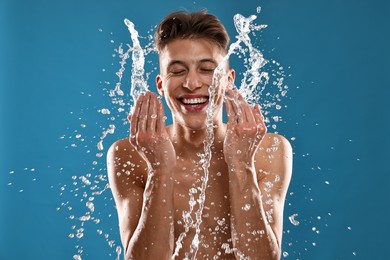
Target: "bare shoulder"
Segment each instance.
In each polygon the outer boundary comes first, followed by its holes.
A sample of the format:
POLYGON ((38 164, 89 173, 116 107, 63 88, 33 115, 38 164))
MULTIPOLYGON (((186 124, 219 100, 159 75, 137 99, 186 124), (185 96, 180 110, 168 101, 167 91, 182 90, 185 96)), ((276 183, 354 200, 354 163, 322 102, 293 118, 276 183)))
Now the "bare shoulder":
POLYGON ((123 160, 132 159, 133 156, 137 156, 138 154, 127 138, 123 139, 118 140, 111 145, 108 151, 107 156, 108 164, 112 159, 116 162, 122 161, 123 160))
POLYGON ((135 186, 144 187, 144 183, 146 176, 146 166, 145 162, 142 158, 130 143, 127 138, 119 140, 112 144, 108 151, 107 156, 107 168, 110 185, 113 192, 115 191, 117 195, 123 195, 128 194, 129 189, 135 186))
POLYGON ((284 136, 277 134, 271 133, 267 133, 264 137, 261 144, 260 149, 260 150, 264 150, 265 152, 269 154, 273 154, 275 156, 292 156, 292 148, 290 143, 284 136))
POLYGON ((286 138, 279 134, 267 133, 264 137, 256 155, 256 167, 258 175, 258 179, 279 179, 287 188, 291 178, 292 170, 292 148, 290 142, 286 138))

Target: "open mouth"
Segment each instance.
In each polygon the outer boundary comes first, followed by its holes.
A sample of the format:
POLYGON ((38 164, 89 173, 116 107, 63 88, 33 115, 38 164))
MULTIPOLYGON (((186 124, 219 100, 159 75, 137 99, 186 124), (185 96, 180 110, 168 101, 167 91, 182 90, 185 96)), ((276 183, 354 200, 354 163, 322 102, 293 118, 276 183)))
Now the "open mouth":
POLYGON ((209 99, 208 97, 182 97, 184 98, 180 98, 179 100, 186 110, 191 111, 197 111, 201 110, 206 106, 207 106, 209 99))

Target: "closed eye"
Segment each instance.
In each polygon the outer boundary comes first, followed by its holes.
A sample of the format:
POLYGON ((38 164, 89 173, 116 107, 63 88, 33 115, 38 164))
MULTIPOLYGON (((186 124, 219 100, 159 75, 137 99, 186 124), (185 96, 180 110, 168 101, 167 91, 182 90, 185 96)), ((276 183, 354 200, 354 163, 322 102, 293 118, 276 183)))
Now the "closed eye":
POLYGON ((203 72, 209 73, 213 73, 214 72, 214 68, 201 68, 200 70, 203 72))
POLYGON ((171 71, 170 73, 175 76, 184 74, 185 72, 185 70, 174 70, 176 71, 171 71))

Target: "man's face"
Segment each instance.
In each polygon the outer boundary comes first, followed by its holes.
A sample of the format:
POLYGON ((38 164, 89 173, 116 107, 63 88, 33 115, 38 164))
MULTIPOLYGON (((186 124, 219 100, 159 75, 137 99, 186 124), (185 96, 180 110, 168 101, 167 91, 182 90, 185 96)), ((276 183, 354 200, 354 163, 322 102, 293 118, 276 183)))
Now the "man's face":
MULTIPOLYGON (((174 122, 195 130, 202 129, 206 127, 206 111, 209 100, 209 94, 208 89, 212 82, 214 70, 222 61, 224 57, 223 51, 213 42, 203 39, 179 39, 168 43, 164 49, 159 53, 160 67, 160 75, 157 76, 156 80, 159 93, 164 96, 168 105, 172 112, 174 122)), ((229 82, 234 80, 234 71, 228 69, 227 63, 223 65, 225 74, 220 78, 220 85, 216 91, 217 94, 214 100, 217 107, 216 118, 214 119, 222 121, 222 115, 221 111, 223 100, 223 94, 229 82)))

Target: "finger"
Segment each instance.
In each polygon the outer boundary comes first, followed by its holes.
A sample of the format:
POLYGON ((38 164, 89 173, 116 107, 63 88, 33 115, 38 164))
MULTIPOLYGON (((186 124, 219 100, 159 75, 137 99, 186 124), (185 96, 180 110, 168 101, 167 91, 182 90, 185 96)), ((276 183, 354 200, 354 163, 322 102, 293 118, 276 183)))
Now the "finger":
POLYGON ((226 98, 225 101, 225 106, 228 122, 229 123, 231 123, 235 121, 235 114, 232 107, 231 103, 232 101, 228 98, 226 98))
POLYGON ((238 121, 239 113, 239 109, 237 105, 238 101, 235 95, 236 93, 229 89, 227 92, 228 93, 228 97, 227 98, 230 102, 231 107, 231 111, 234 116, 234 119, 230 122, 234 123, 233 122, 237 123, 238 121))
POLYGON ((237 94, 240 96, 238 98, 241 110, 242 116, 239 118, 242 118, 242 121, 245 122, 245 119, 248 124, 253 124, 255 123, 255 119, 252 112, 253 111, 249 104, 246 101, 242 96, 241 94, 237 94))
POLYGON ((234 102, 233 106, 235 106, 235 110, 237 115, 237 120, 239 124, 242 124, 246 122, 246 118, 245 111, 243 105, 244 101, 243 97, 239 94, 238 90, 234 90, 234 102))
POLYGON ((150 92, 146 92, 144 97, 143 100, 142 105, 140 109, 140 112, 138 122, 138 131, 142 131, 145 132, 146 130, 147 124, 148 114, 150 99, 150 92))
POLYGON ((164 107, 162 102, 159 98, 158 103, 157 115, 156 130, 158 134, 162 134, 165 129, 165 118, 164 107))
POLYGON ((140 108, 141 108, 144 96, 141 95, 137 100, 134 110, 132 117, 131 115, 130 128, 130 135, 131 139, 136 140, 134 139, 138 130, 138 121, 140 112, 140 108))
POLYGON ((267 128, 265 124, 264 118, 262 118, 262 125, 260 133, 262 137, 263 136, 264 137, 267 132, 267 128))
POLYGON ((253 113, 257 128, 256 139, 256 143, 260 143, 260 142, 262 138, 261 132, 262 126, 262 119, 260 109, 258 104, 257 103, 253 109, 253 113))
POLYGON ((260 119, 260 131, 259 133, 263 138, 267 131, 267 128, 264 121, 264 116, 262 115, 260 105, 256 105, 258 106, 256 107, 258 115, 260 119))
POLYGON ((157 112, 157 96, 155 93, 151 93, 150 98, 149 110, 148 114, 147 123, 147 127, 148 131, 150 131, 155 132, 156 130, 157 112))
POLYGON ((262 131, 263 126, 261 114, 260 107, 257 103, 252 109, 254 118, 256 123, 257 128, 256 135, 255 139, 251 148, 253 154, 255 154, 263 138, 262 131))

